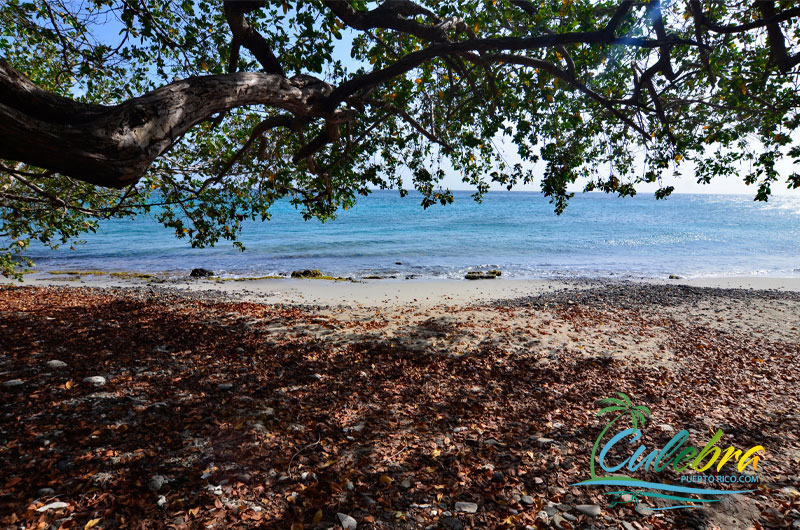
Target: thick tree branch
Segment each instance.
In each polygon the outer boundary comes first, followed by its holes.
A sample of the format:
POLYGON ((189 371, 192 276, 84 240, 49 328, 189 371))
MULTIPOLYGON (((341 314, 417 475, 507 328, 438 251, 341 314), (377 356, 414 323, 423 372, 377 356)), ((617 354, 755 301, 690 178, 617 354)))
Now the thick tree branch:
POLYGON ((235 72, 238 60, 240 46, 244 46, 253 53, 266 73, 286 76, 284 71, 264 37, 250 25, 244 14, 261 8, 267 3, 263 0, 225 0, 223 6, 226 19, 233 34, 233 38, 231 46, 231 57, 229 63, 229 72, 235 72))
POLYGON ((0 106, 0 158, 25 162, 102 186, 120 188, 139 180, 155 158, 164 153, 193 126, 216 114, 241 106, 260 104, 288 111, 298 116, 312 116, 315 103, 330 94, 330 86, 314 78, 300 77, 289 80, 278 75, 244 72, 226 75, 195 77, 175 82, 116 106, 110 107, 82 104, 41 90, 0 58, 0 93, 3 97, 0 106))

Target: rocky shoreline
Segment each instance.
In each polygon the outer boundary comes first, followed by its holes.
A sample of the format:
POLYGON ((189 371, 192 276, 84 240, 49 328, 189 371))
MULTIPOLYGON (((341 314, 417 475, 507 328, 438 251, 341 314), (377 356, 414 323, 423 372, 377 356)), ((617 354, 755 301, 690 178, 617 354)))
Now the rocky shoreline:
POLYGON ((713 528, 790 527, 796 521, 800 420, 797 416, 800 296, 792 292, 736 290, 583 281, 522 297, 485 302, 440 299, 427 305, 409 304, 253 303, 252 293, 149 285, 134 287, 0 287, 0 465, 5 472, 0 492, 0 522, 16 528, 40 523, 84 527, 90 522, 108 529, 129 526, 161 527, 354 528, 713 528), (763 445, 766 449, 758 492, 689 510, 651 511, 660 501, 612 505, 602 491, 571 486, 587 478, 590 447, 604 424, 595 416, 598 400, 620 391, 653 410, 645 433, 663 444, 671 430, 688 429, 693 439, 703 440, 717 427, 737 446, 763 445))

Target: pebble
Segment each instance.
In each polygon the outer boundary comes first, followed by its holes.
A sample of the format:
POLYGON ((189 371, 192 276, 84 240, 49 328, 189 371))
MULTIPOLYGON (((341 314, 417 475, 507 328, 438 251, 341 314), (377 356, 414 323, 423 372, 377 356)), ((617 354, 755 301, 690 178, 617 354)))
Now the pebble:
POLYGON ((50 496, 55 495, 55 490, 51 488, 47 487, 43 487, 45 488, 41 488, 37 491, 37 495, 41 497, 50 496))
POLYGON ((600 506, 594 505, 576 505, 575 509, 579 512, 590 517, 598 516, 601 512, 600 506))
POLYGON ((537 441, 538 445, 546 447, 552 445, 554 442, 554 440, 549 438, 538 438, 537 441))
POLYGON ((648 516, 654 514, 653 510, 644 506, 637 506, 639 507, 635 507, 635 511, 641 515, 648 516))
POLYGON ((523 504, 529 505, 533 505, 535 501, 532 497, 527 495, 523 495, 520 499, 523 504))
POLYGON ((577 517, 571 514, 567 513, 563 513, 563 518, 567 520, 568 521, 573 522, 577 520, 577 517))
POLYGON ((626 530, 635 530, 635 529, 632 524, 627 522, 628 521, 623 521, 622 524, 625 529, 626 530))
POLYGON ((219 390, 227 391, 232 390, 234 385, 231 383, 221 383, 217 385, 219 390))
POLYGON ((169 482, 168 478, 162 475, 154 475, 148 483, 148 489, 153 492, 156 492, 160 490, 169 482))
POLYGON ((65 368, 68 366, 65 362, 58 360, 52 360, 48 361, 47 366, 52 369, 58 369, 65 368))
POLYGON ((455 502, 455 511, 466 513, 476 513, 478 509, 478 505, 476 503, 468 502, 455 502))
POLYGON ((552 526, 559 529, 563 529, 564 527, 565 518, 558 514, 554 515, 551 522, 552 522, 552 526))
POLYGON ((58 510, 63 509, 68 507, 68 504, 64 502, 54 502, 43 506, 37 509, 37 512, 46 512, 52 510, 58 510))
POLYGON ((91 377, 87 377, 82 380, 86 383, 89 383, 97 387, 102 386, 106 384, 106 380, 105 377, 99 376, 89 376, 91 377))
POLYGON ((355 530, 357 527, 357 522, 354 518, 349 515, 341 513, 337 513, 337 517, 342 528, 346 530, 355 530))
POLYGON ((2 386, 6 388, 11 388, 23 385, 25 383, 20 379, 11 379, 13 380, 9 380, 2 383, 2 386))
POLYGON ((495 471, 492 476, 491 481, 497 483, 503 482, 505 479, 504 474, 500 471, 495 471))

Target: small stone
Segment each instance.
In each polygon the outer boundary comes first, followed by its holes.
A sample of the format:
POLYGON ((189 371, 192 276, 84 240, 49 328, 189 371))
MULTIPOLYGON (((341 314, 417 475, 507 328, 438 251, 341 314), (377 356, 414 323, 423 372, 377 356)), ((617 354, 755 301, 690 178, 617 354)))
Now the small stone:
POLYGON ((558 529, 563 529, 564 527, 565 518, 558 514, 557 514, 555 515, 554 515, 551 521, 552 526, 558 529))
POLYGON ((468 513, 476 513, 478 509, 478 505, 476 503, 468 502, 455 502, 455 511, 459 512, 468 513))
POLYGON ((234 385, 231 383, 221 383, 219 384, 218 385, 218 389, 224 391, 228 391, 232 389, 233 389, 234 385))
POLYGON ((99 472, 92 477, 93 482, 100 484, 105 484, 113 479, 113 474, 106 472, 99 472))
POLYGON ((168 478, 162 475, 154 475, 148 483, 148 489, 153 492, 156 492, 160 490, 169 482, 168 478))
POLYGON ((550 517, 544 510, 540 511, 537 515, 535 520, 540 521, 545 524, 549 524, 550 517))
POLYGON ((500 483, 504 481, 505 479, 504 474, 500 471, 495 471, 491 477, 491 481, 495 483, 500 483))
POLYGON ((63 509, 68 507, 68 504, 64 502, 54 502, 43 506, 37 509, 37 512, 46 512, 52 510, 58 510, 63 509))
POLYGON ((454 434, 455 433, 458 433, 463 432, 468 430, 468 428, 466 427, 461 426, 453 429, 454 434))
POLYGON ((354 483, 352 481, 348 480, 346 484, 346 489, 350 491, 353 491, 355 486, 354 487, 354 483))
POLYGON ((652 515, 654 513, 653 510, 644 506, 637 506, 639 507, 635 507, 635 511, 641 515, 646 516, 652 515))
POLYGON ((573 522, 577 520, 577 517, 571 514, 567 513, 563 513, 563 518, 567 520, 568 521, 573 522))
POLYGON ((341 513, 337 513, 337 517, 341 526, 345 530, 355 530, 357 527, 357 522, 354 518, 349 515, 341 513))
POLYGON ((537 442, 540 446, 547 447, 553 444, 555 440, 548 438, 542 438, 537 438, 537 442))
POLYGON ((622 524, 625 530, 635 530, 635 529, 632 524, 629 523, 625 521, 623 521, 622 524))
POLYGON ((48 361, 47 366, 52 369, 58 369, 65 368, 68 366, 65 362, 58 360, 52 360, 48 361))
POLYGON ((43 487, 45 488, 41 488, 37 491, 37 495, 40 497, 52 496, 55 495, 55 490, 51 488, 47 487, 43 487))
POLYGON ((532 497, 528 495, 522 495, 520 499, 523 504, 529 505, 533 505, 535 501, 534 501, 533 497, 532 497))
POLYGON ((400 488, 406 490, 410 489, 412 486, 412 484, 410 480, 408 479, 404 479, 400 484, 400 488))
POLYGON ((167 501, 165 496, 164 495, 160 495, 157 504, 159 507, 162 507, 167 504, 167 501))
POLYGON ((103 386, 107 383, 105 377, 99 376, 90 376, 83 379, 83 382, 91 384, 97 387, 103 386))
POLYGON ((315 373, 311 375, 311 378, 317 381, 323 380, 322 379, 322 375, 317 373, 315 373))
POLYGON ((549 517, 553 517, 558 511, 555 505, 548 505, 543 508, 543 510, 549 517))
POLYGON ((9 380, 2 383, 2 386, 6 388, 11 388, 23 385, 25 383, 20 379, 11 379, 13 380, 9 380))
POLYGON ((601 512, 600 506, 594 505, 576 505, 575 509, 579 512, 590 517, 594 517, 598 516, 601 512))
POLYGON ((664 432, 674 432, 674 427, 670 426, 672 425, 665 424, 661 424, 657 426, 657 427, 664 432))

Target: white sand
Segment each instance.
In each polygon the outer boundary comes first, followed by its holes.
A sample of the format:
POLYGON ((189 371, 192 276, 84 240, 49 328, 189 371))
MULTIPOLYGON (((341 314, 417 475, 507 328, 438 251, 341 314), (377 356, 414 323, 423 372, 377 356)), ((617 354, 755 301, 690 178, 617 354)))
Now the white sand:
MULTIPOLYGON (((360 282, 284 279, 265 279, 242 281, 189 280, 155 284, 162 286, 193 290, 207 290, 240 295, 245 299, 257 302, 314 305, 381 306, 407 305, 423 308, 441 304, 459 306, 534 295, 565 288, 578 289, 588 285, 549 280, 508 280, 504 279, 469 281, 465 280, 365 280, 360 282)), ((645 283, 762 290, 800 291, 800 278, 750 277, 715 277, 707 278, 671 280, 641 280, 645 283)), ((149 285, 148 280, 115 278, 107 275, 74 276, 39 273, 26 276, 23 285, 40 286, 52 285, 98 287, 125 287, 149 285)), ((6 279, 0 279, 0 284, 16 283, 6 279)))

